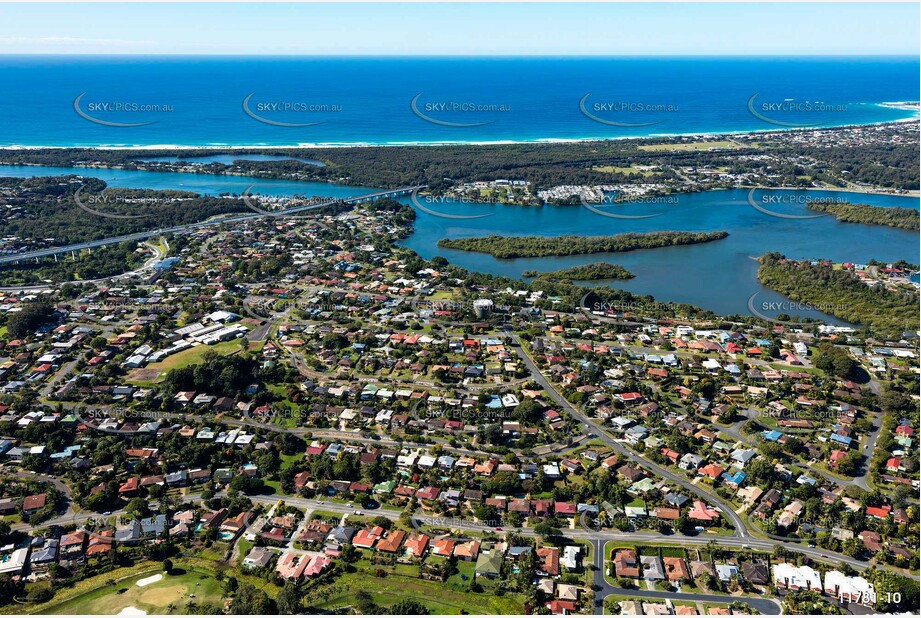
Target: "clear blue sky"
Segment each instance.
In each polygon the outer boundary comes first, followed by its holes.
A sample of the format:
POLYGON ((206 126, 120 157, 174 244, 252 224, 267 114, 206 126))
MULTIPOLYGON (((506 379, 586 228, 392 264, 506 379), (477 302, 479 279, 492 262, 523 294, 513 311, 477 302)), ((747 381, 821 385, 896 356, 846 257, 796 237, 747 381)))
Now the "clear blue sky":
POLYGON ((918 3, 701 4, 631 3, 599 4, 216 4, 0 4, 0 54, 131 54, 476 55, 554 55, 747 54, 812 55, 918 54, 921 25, 918 3))

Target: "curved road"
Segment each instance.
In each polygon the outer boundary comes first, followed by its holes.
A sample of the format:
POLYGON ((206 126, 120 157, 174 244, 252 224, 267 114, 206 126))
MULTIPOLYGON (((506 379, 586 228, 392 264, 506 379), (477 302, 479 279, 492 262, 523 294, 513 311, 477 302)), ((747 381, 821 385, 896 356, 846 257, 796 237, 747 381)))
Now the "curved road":
POLYGON ((534 380, 538 382, 552 399, 572 416, 584 424, 593 427, 598 438, 631 461, 661 477, 693 493, 704 500, 718 507, 735 528, 734 536, 742 538, 750 536, 744 521, 731 506, 712 494, 686 480, 675 475, 657 464, 638 455, 610 436, 604 427, 593 418, 587 416, 570 404, 543 375, 531 358, 524 350, 517 334, 507 332, 513 341, 513 348, 531 373, 534 380))

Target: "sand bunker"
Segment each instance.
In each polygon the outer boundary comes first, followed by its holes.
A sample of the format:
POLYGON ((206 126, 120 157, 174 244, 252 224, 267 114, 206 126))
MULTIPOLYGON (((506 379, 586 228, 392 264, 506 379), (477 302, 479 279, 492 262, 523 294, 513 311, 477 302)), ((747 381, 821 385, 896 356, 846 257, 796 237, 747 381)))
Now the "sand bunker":
POLYGON ((143 578, 137 581, 135 585, 142 587, 162 580, 164 576, 162 573, 143 578))

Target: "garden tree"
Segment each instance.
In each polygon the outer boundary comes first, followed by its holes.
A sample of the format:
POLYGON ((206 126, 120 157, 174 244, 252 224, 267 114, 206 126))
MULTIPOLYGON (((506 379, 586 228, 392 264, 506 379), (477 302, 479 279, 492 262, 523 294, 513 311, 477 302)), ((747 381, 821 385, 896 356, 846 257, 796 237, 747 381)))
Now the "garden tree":
POLYGON ((379 526, 386 530, 392 527, 393 522, 389 518, 385 516, 377 516, 372 518, 370 523, 374 526, 379 526))
POLYGON ((536 474, 531 484, 531 491, 533 492, 540 493, 544 491, 547 486, 547 482, 548 480, 545 472, 543 466, 539 466, 536 474))
POLYGON ((490 444, 495 445, 501 445, 505 440, 502 430, 501 425, 497 424, 489 424, 480 427, 479 432, 481 438, 490 444))
POLYGON ((272 476, 277 473, 280 467, 280 461, 277 455, 269 450, 256 457, 255 462, 261 474, 272 476))
POLYGON ((47 582, 41 582, 30 587, 26 596, 26 600, 33 603, 42 603, 51 600, 54 594, 51 582, 45 581, 47 582))
POLYGON ((900 485, 894 490, 892 502, 895 508, 905 508, 907 509, 910 521, 916 521, 917 511, 916 507, 910 505, 909 501, 915 498, 917 494, 910 486, 900 485))
POLYGON ((854 476, 860 469, 861 464, 863 460, 863 456, 858 451, 848 451, 845 457, 838 461, 835 468, 837 472, 846 476, 854 476))
POLYGON ((230 483, 229 487, 232 489, 245 494, 250 495, 261 493, 264 487, 264 483, 261 478, 254 476, 249 476, 244 474, 240 474, 234 476, 230 483))
POLYGON ((274 602, 268 596, 265 592, 249 584, 245 583, 238 587, 237 591, 232 600, 228 609, 229 614, 237 615, 268 614, 274 614, 278 612, 274 602))
POLYGON ((782 446, 776 443, 768 441, 762 441, 758 446, 758 450, 763 454, 768 461, 779 458, 783 455, 783 450, 782 446))
POLYGON ((488 505, 481 503, 475 503, 473 506, 473 512, 477 519, 489 526, 497 526, 501 520, 500 516, 497 510, 494 506, 488 505))
POLYGON ((693 522, 683 513, 675 522, 674 527, 675 531, 682 534, 686 534, 691 532, 695 527, 693 522))
POLYGON ((349 341, 344 335, 335 333, 329 333, 322 339, 322 347, 326 350, 333 350, 337 351, 349 346, 349 341))
POLYGON ((856 538, 850 538, 842 542, 841 547, 841 553, 842 553, 853 558, 857 556, 860 552, 861 548, 858 546, 856 538))
POLYGON ((510 511, 506 512, 503 518, 505 524, 511 527, 520 527, 523 521, 522 517, 519 513, 510 511))
POLYGON ((814 359, 814 366, 826 372, 841 378, 852 379, 857 377, 856 373, 859 366, 850 356, 846 350, 828 343, 824 343, 819 346, 814 359))
POLYGON ((15 313, 11 314, 7 321, 7 333, 12 338, 21 338, 27 336, 43 325, 50 323, 54 317, 54 309, 52 305, 45 301, 23 303, 21 310, 15 313))
POLYGON ((340 456, 334 463, 332 467, 332 474, 334 479, 354 481, 361 479, 361 474, 360 455, 357 453, 347 453, 343 456, 340 456))
POLYGON ((354 594, 355 604, 361 615, 369 615, 378 613, 378 608, 369 592, 365 590, 360 590, 354 594))
POLYGON ((861 574, 873 584, 876 594, 876 602, 873 607, 876 611, 887 613, 909 612, 915 615, 919 608, 919 583, 913 580, 891 571, 871 567, 861 574))
POLYGON ((307 445, 303 438, 290 433, 275 433, 273 439, 273 443, 280 453, 286 455, 290 455, 303 453, 307 445))
POLYGON ((887 383, 883 385, 879 398, 879 405, 884 412, 908 412, 916 407, 909 396, 905 393, 895 389, 892 385, 887 383))
POLYGON ((303 609, 301 602, 301 595, 296 585, 292 582, 287 582, 278 594, 276 598, 277 609, 279 614, 291 615, 301 613, 303 609))
POLYGON ((163 569, 166 574, 171 574, 174 565, 173 565, 172 561, 168 558, 164 560, 162 565, 163 569))
POLYGON ((342 547, 340 551, 340 557, 344 562, 348 563, 353 562, 360 557, 357 550, 351 544, 347 544, 342 547))
POLYGON ((536 424, 540 422, 543 417, 542 407, 533 399, 529 398, 525 398, 514 410, 514 415, 516 419, 523 423, 536 424))
POLYGON ((240 355, 224 356, 210 350, 202 356, 201 363, 178 369, 174 369, 167 373, 162 386, 166 392, 173 394, 179 391, 192 391, 210 393, 220 395, 240 395, 256 378, 257 361, 249 357, 240 355))
POLYGON ((224 589, 225 595, 231 595, 235 593, 239 586, 238 581, 235 576, 229 576, 224 583, 224 589))
POLYGON ((737 408, 734 406, 729 406, 721 412, 718 417, 719 422, 725 424, 730 424, 734 419, 738 412, 737 408))
POLYGON ((429 614, 428 608, 420 602, 413 599, 404 599, 389 607, 385 613, 393 615, 425 615, 429 614))
POLYGON ((560 537, 563 533, 560 529, 553 526, 544 521, 542 521, 534 527, 534 532, 546 540, 556 537, 560 537))
POLYGON ((484 492, 490 495, 506 495, 516 493, 520 487, 520 479, 514 472, 508 471, 503 471, 494 474, 492 478, 485 480, 482 484, 482 488, 484 492))
POLYGON ((26 453, 22 458, 22 467, 28 470, 39 472, 44 470, 47 465, 47 459, 45 455, 38 454, 26 453))
POLYGON ((801 453, 805 449, 803 442, 798 438, 794 436, 788 436, 783 446, 785 452, 789 453, 795 456, 801 453))
POLYGON ((137 497, 130 500, 124 509, 130 514, 144 518, 149 517, 151 513, 148 503, 144 498, 137 497))

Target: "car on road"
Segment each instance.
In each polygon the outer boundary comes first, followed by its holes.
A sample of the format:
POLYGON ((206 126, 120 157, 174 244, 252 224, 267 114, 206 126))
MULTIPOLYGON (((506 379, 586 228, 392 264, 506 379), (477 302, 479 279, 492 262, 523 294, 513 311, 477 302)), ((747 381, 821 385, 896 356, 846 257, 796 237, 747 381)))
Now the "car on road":
POLYGON ((354 516, 355 515, 361 516, 362 515, 362 511, 358 510, 355 510, 354 512, 354 516))

